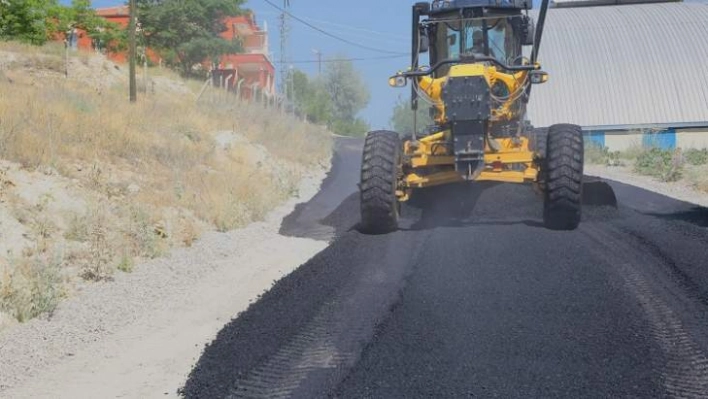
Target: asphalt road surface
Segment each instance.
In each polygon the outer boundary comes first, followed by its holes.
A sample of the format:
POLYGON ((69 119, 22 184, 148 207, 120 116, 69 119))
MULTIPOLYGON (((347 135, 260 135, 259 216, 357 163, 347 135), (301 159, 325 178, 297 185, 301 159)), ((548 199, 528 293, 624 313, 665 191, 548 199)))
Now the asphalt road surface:
POLYGON ((182 391, 187 398, 237 397, 339 397, 343 398, 552 397, 708 397, 708 210, 630 186, 611 182, 618 199, 618 207, 585 206, 582 225, 573 232, 548 231, 541 224, 541 201, 529 187, 518 185, 485 185, 465 194, 473 206, 470 214, 449 215, 444 204, 425 213, 406 208, 400 231, 385 235, 365 235, 356 230, 359 214, 356 190, 362 141, 340 139, 334 167, 317 197, 299 207, 283 223, 281 233, 319 238, 335 235, 330 246, 282 280, 224 328, 202 354, 182 391))

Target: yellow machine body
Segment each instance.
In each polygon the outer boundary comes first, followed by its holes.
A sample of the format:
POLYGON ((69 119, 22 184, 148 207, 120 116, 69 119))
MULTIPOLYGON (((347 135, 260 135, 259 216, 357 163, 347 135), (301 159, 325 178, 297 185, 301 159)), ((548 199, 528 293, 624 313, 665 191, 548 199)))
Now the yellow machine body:
MULTIPOLYGON (((414 189, 466 181, 466 177, 455 170, 455 156, 450 153, 448 144, 452 139, 452 131, 447 129, 426 136, 416 141, 405 141, 403 148, 404 161, 402 171, 403 175, 397 193, 401 201, 407 200, 414 189)), ((473 181, 495 181, 513 183, 535 182, 538 177, 539 168, 535 161, 535 153, 530 150, 528 137, 519 136, 496 138, 488 136, 486 141, 484 158, 485 168, 473 181)), ((447 75, 436 78, 428 76, 418 78, 418 87, 432 100, 437 115, 435 122, 439 125, 446 125, 448 121, 445 104, 442 100, 443 87, 449 78, 483 77, 490 89, 501 83, 506 87, 509 93, 520 93, 527 83, 528 72, 503 73, 495 67, 481 64, 460 64, 451 66, 447 75)), ((519 119, 518 98, 512 96, 507 101, 498 103, 491 111, 491 116, 487 121, 487 131, 492 131, 495 124, 519 119)))

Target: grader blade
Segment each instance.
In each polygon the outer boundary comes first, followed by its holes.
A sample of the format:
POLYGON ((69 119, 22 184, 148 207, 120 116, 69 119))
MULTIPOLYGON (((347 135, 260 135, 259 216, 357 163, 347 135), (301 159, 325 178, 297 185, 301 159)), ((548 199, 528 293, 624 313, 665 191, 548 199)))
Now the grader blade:
POLYGON ((583 205, 596 206, 608 206, 617 207, 617 199, 613 189, 608 183, 599 178, 585 175, 583 183, 583 190, 582 201, 583 205))

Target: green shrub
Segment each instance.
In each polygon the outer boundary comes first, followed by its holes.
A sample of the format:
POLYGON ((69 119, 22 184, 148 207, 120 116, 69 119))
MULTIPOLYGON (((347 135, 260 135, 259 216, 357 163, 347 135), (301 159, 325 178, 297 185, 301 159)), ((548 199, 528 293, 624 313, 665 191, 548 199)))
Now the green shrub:
POLYGON ((702 165, 708 164, 708 149, 704 148, 702 149, 689 149, 684 152, 685 160, 688 164, 697 166, 702 165))
POLYGON ((120 261, 117 266, 117 269, 125 273, 130 273, 133 271, 134 267, 134 259, 130 256, 127 254, 123 254, 120 261))
POLYGON ((64 291, 60 274, 61 258, 57 257, 42 257, 38 255, 31 258, 11 259, 13 271, 4 275, 0 280, 0 310, 7 312, 12 315, 20 322, 24 322, 44 313, 51 313, 56 307, 59 301, 64 295, 64 291))
POLYGON ((634 144, 627 148, 619 154, 620 158, 626 160, 631 161, 635 161, 640 155, 647 150, 642 146, 637 144, 634 144))
POLYGON ((641 174, 655 177, 665 182, 677 181, 682 178, 684 158, 680 150, 664 150, 660 148, 653 147, 639 154, 635 162, 634 168, 636 172, 641 174))
POLYGON ((608 156, 609 150, 607 147, 603 147, 594 142, 586 142, 584 147, 585 153, 585 162, 592 164, 606 164, 608 156))
POLYGON ((619 151, 610 151, 608 147, 601 146, 593 142, 585 142, 585 163, 611 166, 619 166, 624 165, 620 159, 621 155, 619 151))

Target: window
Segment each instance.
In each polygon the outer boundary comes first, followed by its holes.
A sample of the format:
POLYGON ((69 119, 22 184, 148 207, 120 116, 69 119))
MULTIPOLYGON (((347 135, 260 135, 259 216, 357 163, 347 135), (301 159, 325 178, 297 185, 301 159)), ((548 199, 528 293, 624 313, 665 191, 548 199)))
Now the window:
POLYGON ((490 55, 500 61, 506 63, 508 56, 512 51, 507 51, 513 39, 512 34, 511 27, 506 19, 500 19, 496 20, 488 21, 489 26, 487 31, 490 55))
POLYGON ((482 21, 476 20, 468 20, 464 22, 464 37, 465 39, 461 46, 464 48, 463 53, 468 54, 474 53, 477 54, 485 54, 484 43, 484 31, 482 21))
POLYGON ((512 27, 507 18, 488 19, 484 20, 480 18, 475 19, 469 18, 456 20, 450 17, 443 17, 437 24, 437 32, 435 45, 435 57, 437 61, 448 58, 458 58, 461 54, 483 54, 491 56, 504 63, 508 63, 515 52, 512 27), (486 33, 486 47, 485 44, 485 29, 486 33))

